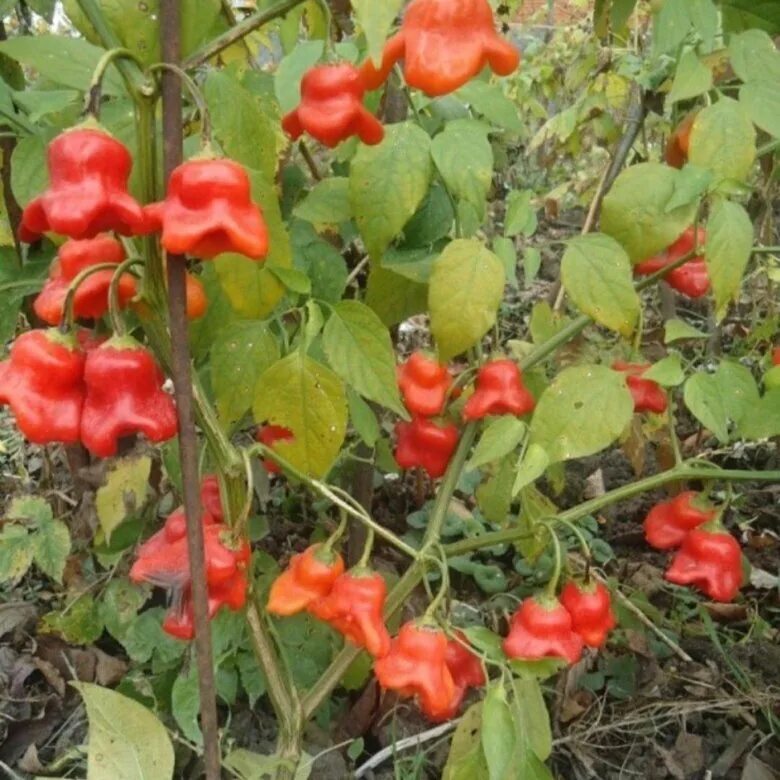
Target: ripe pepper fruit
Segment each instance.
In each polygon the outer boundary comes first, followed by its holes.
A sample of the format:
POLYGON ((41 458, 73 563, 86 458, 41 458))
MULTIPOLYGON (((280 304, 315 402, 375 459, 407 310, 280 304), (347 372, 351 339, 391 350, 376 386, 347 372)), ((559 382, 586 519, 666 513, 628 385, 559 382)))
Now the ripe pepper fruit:
POLYGON ((511 359, 494 360, 481 367, 477 374, 475 391, 465 404, 462 417, 467 421, 475 421, 490 415, 500 415, 509 414, 520 416, 532 412, 535 405, 534 398, 524 386, 520 369, 511 359))
MULTIPOLYGON (((690 298, 694 299, 702 297, 708 293, 711 285, 707 265, 703 256, 697 256, 665 275, 664 280, 674 289, 690 298)), ((660 271, 667 266, 678 261, 697 247, 703 247, 706 242, 706 233, 703 229, 699 229, 697 242, 695 230, 692 226, 686 230, 674 243, 663 252, 657 256, 644 261, 634 267, 634 273, 638 275, 651 275, 660 271)))
POLYGON ((560 600, 562 604, 571 616, 573 629, 582 639, 587 646, 594 648, 600 648, 605 644, 608 634, 616 625, 616 620, 611 605, 611 599, 609 591, 603 584, 598 582, 584 583, 569 581, 562 590, 560 600))
POLYGON ((428 417, 436 416, 443 412, 447 396, 452 384, 452 378, 446 366, 439 363, 420 352, 415 352, 397 369, 397 380, 406 407, 412 414, 428 417))
POLYGON ((774 366, 780 366, 780 346, 773 348, 772 358, 772 362, 774 366))
POLYGON ((309 605, 309 610, 315 617, 330 624, 356 646, 364 648, 373 656, 377 658, 386 655, 390 648, 390 636, 385 625, 383 616, 387 590, 384 579, 377 572, 353 570, 343 574, 337 578, 328 594, 309 605))
MULTIPOLYGON (((64 314, 64 306, 70 284, 82 271, 95 265, 109 263, 118 266, 126 257, 123 246, 114 237, 102 235, 93 239, 68 241, 60 248, 57 259, 52 263, 47 280, 41 292, 34 301, 34 311, 41 320, 51 325, 60 325, 64 314)), ((105 315, 109 306, 108 294, 114 271, 106 269, 92 273, 80 283, 74 295, 73 304, 74 317, 78 319, 98 319, 105 315)), ((136 281, 131 274, 122 274, 118 286, 119 307, 124 308, 136 293, 136 281)))
POLYGON ((442 720, 449 720, 457 714, 466 692, 471 687, 481 687, 485 685, 486 678, 483 666, 479 658, 462 643, 468 644, 466 637, 461 631, 455 631, 456 638, 448 641, 445 660, 455 686, 455 691, 450 710, 442 716, 442 720))
POLYGON ((398 692, 401 697, 416 697, 422 712, 433 721, 445 720, 451 716, 453 702, 456 695, 456 687, 447 664, 448 639, 443 632, 435 628, 411 621, 402 626, 397 637, 393 639, 388 654, 375 662, 374 672, 382 688, 398 692))
MULTIPOLYGON (((278 442, 289 442, 294 441, 294 436, 291 430, 285 427, 276 425, 265 425, 257 429, 255 436, 256 440, 268 447, 273 448, 274 444, 278 442)), ((283 469, 270 458, 262 459, 262 463, 267 472, 271 474, 281 474, 283 469)))
POLYGON ((708 530, 704 528, 696 528, 686 536, 679 551, 675 555, 669 568, 665 574, 666 580, 679 585, 694 585, 711 598, 720 602, 728 602, 734 599, 740 589, 743 580, 742 555, 740 546, 736 539, 724 530, 708 530))
POLYGON ((313 602, 326 596, 331 590, 335 582, 344 573, 344 562, 339 554, 324 549, 322 545, 316 544, 306 549, 303 553, 294 555, 287 568, 273 583, 270 591, 267 609, 270 613, 282 616, 289 616, 307 609, 313 602))
POLYGON ((200 279, 192 274, 187 274, 186 279, 186 312, 188 320, 193 320, 201 318, 206 312, 208 308, 208 301, 203 284, 200 279))
POLYGON ((634 409, 636 413, 649 412, 660 414, 667 410, 668 404, 667 396, 663 389, 654 381, 641 378, 644 373, 651 368, 651 364, 635 364, 622 361, 615 361, 612 366, 613 370, 626 374, 626 383, 634 401, 634 409))
POLYGON ((282 119, 282 128, 295 141, 305 132, 332 149, 355 134, 366 144, 373 145, 380 143, 385 135, 383 125, 362 105, 366 89, 360 70, 349 63, 314 66, 304 74, 301 84, 301 101, 299 106, 282 119))
POLYGON ((583 648, 583 638, 574 632, 572 617, 563 605, 556 599, 543 596, 526 598, 511 619, 509 633, 503 644, 504 653, 512 659, 534 660, 546 657, 555 657, 564 659, 571 664, 576 663, 581 656, 583 648))
POLYGON ((185 162, 171 173, 166 200, 146 206, 145 214, 151 228, 162 231, 161 243, 169 254, 188 255, 204 260, 229 252, 241 254, 256 260, 264 259, 268 251, 268 232, 261 210, 251 199, 250 181, 245 169, 239 164, 227 159, 196 159, 185 162))
POLYGON ((717 511, 695 491, 686 491, 670 500, 658 503, 650 511, 644 521, 645 538, 650 545, 656 549, 663 550, 673 549, 680 546, 691 531, 715 518, 717 511))
POLYGON ((142 208, 128 192, 128 180, 132 166, 132 159, 128 150, 123 144, 101 129, 82 127, 66 131, 52 141, 48 149, 48 166, 50 182, 48 189, 28 204, 22 215, 20 238, 27 243, 38 240, 42 234, 51 231, 77 240, 92 238, 103 232, 115 232, 125 235, 137 235, 150 232, 142 208))
POLYGON ((488 0, 412 0, 406 11, 399 32, 388 40, 385 46, 381 65, 377 68, 369 58, 361 68, 368 89, 375 89, 383 83, 398 60, 404 59, 404 75, 408 85, 420 89, 430 96, 442 96, 457 90, 476 76, 488 65, 497 75, 506 76, 516 70, 520 61, 520 53, 515 47, 498 35, 495 29, 493 13, 488 0))
POLYGON ((203 508, 206 513, 220 522, 224 521, 224 514, 221 499, 221 494, 219 482, 217 475, 213 474, 207 474, 201 479, 200 495, 203 508))
POLYGON ((85 356, 74 337, 61 335, 56 329, 29 331, 18 337, 11 347, 9 359, 0 364, 0 405, 9 405, 21 433, 34 444, 62 443, 74 443, 79 441, 82 410, 85 394, 84 376, 85 356))
POLYGON ((667 164, 672 167, 679 169, 683 168, 688 160, 690 142, 690 138, 694 122, 698 114, 698 110, 689 113, 672 133, 668 141, 665 152, 665 159, 667 164))
POLYGON ((432 479, 439 478, 445 473, 459 440, 459 429, 453 424, 439 425, 422 417, 414 416, 410 422, 399 421, 395 428, 397 440, 395 454, 396 461, 403 470, 419 467, 425 470, 432 479))
POLYGON ((164 376, 151 353, 130 337, 114 337, 87 355, 84 373, 86 391, 81 424, 81 440, 85 447, 100 458, 116 455, 119 438, 142 432, 148 440, 157 443, 165 441, 175 436, 178 430, 177 413, 173 398, 163 390, 164 376))

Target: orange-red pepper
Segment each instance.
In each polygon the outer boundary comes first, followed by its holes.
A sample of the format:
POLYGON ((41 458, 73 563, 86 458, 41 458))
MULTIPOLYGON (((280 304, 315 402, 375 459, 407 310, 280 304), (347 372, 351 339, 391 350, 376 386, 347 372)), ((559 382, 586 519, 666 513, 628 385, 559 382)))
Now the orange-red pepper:
POLYGON ((660 550, 673 549, 680 546, 692 530, 714 519, 718 511, 699 495, 696 491, 685 491, 672 499, 658 503, 650 511, 644 521, 644 530, 646 539, 651 546, 660 550))
POLYGON ((583 583, 569 581, 562 590, 560 600, 562 604, 571 616, 573 629, 583 640, 587 646, 595 648, 602 647, 605 643, 609 633, 616 625, 616 620, 611 604, 611 597, 608 589, 600 582, 583 583))
MULTIPOLYGON (((711 285, 708 268, 703 256, 695 256, 690 260, 666 274, 663 278, 672 288, 692 299, 701 298, 709 292, 711 285)), ((706 242, 706 233, 703 229, 699 229, 697 242, 695 229, 691 227, 684 232, 672 245, 659 255, 644 261, 634 267, 634 273, 638 275, 651 275, 657 273, 667 266, 680 260, 697 247, 702 248, 706 242)))
MULTIPOLYGON (((294 441, 294 436, 292 431, 285 427, 276 425, 264 425, 257 429, 255 437, 258 442, 273 449, 273 445, 278 442, 289 442, 294 441)), ((268 457, 262 460, 263 467, 271 474, 282 474, 282 468, 268 457)))
POLYGON ((668 408, 668 399, 664 390, 654 381, 642 378, 643 374, 651 368, 651 364, 635 364, 622 361, 615 361, 612 366, 613 370, 626 374, 626 383, 634 401, 634 409, 636 413, 649 412, 660 414, 668 408))
POLYGON ((452 385, 452 378, 447 367, 421 352, 414 352, 397 370, 398 383, 406 408, 413 414, 429 418, 443 413, 447 395, 452 385))
POLYGON ((535 400, 523 384, 521 371, 514 361, 507 359, 490 361, 480 368, 477 375, 475 391, 465 404, 462 417, 467 421, 475 421, 490 415, 502 415, 509 414, 519 416, 532 412, 535 406, 535 400))
POLYGON ((572 617, 566 609, 558 600, 544 596, 526 598, 511 619, 510 631, 503 644, 504 651, 510 659, 534 660, 546 657, 562 658, 572 664, 577 662, 581 656, 583 648, 583 638, 574 631, 572 617))
POLYGON ((419 467, 426 471, 431 478, 436 479, 444 474, 458 444, 459 436, 458 428, 453 424, 439 425, 422 417, 414 416, 411 422, 400 421, 396 425, 396 442, 395 460, 403 470, 419 467))
POLYGON ((680 169, 684 167, 688 160, 691 134, 695 120, 698 114, 698 109, 689 113, 681 122, 671 135, 668 141, 665 152, 665 160, 669 166, 680 169))

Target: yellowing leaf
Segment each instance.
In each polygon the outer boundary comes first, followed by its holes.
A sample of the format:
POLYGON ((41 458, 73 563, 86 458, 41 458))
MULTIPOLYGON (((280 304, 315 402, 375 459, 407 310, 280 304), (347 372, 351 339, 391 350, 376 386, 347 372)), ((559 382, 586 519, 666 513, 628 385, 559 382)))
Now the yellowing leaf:
POLYGON ((152 459, 146 456, 117 459, 108 472, 105 484, 97 490, 95 501, 97 514, 108 543, 113 532, 125 519, 132 512, 142 507, 146 499, 152 459))

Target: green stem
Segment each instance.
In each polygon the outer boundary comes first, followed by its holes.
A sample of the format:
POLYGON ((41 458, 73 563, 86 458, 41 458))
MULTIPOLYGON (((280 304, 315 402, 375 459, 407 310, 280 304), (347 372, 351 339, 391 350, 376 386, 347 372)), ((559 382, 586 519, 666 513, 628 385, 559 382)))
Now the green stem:
POLYGON ((120 336, 125 334, 126 330, 120 312, 119 287, 123 274, 134 265, 144 263, 140 258, 127 258, 116 267, 111 280, 108 294, 109 314, 115 334, 120 336))
POLYGON ((755 254, 767 254, 776 253, 780 252, 780 246, 762 246, 753 248, 752 253, 755 254))
POLYGON ((547 528, 553 548, 554 554, 554 563, 552 575, 547 585, 546 592, 547 596, 552 599, 556 598, 557 591, 563 568, 563 558, 560 540, 555 532, 553 528, 553 523, 545 526, 547 528))
POLYGON ((86 99, 86 113, 90 114, 99 119, 100 107, 100 101, 102 89, 102 81, 109 65, 116 60, 124 58, 132 61, 139 69, 143 67, 142 64, 135 54, 128 49, 120 47, 111 49, 104 54, 99 61, 93 73, 86 99))
POLYGON ((366 539, 362 554, 357 564, 357 568, 368 568, 370 561, 370 557, 372 553, 374 544, 375 534, 373 528, 369 527, 367 532, 366 539))
POLYGON ((424 560, 433 560, 436 564, 440 571, 442 579, 440 586, 436 595, 432 600, 425 612, 423 617, 423 621, 430 620, 435 620, 435 616, 438 609, 441 604, 448 595, 450 582, 448 565, 446 561, 446 555, 440 545, 436 545, 439 549, 443 557, 442 558, 432 555, 427 556, 424 560))
POLYGON ((71 282, 68 288, 63 306, 63 313, 61 323, 61 328, 65 333, 72 329, 74 318, 74 305, 76 292, 81 284, 90 276, 98 272, 109 270, 113 271, 117 268, 116 264, 108 263, 99 263, 88 267, 79 272, 71 282))
POLYGON ((168 71, 176 74, 184 84, 197 108, 201 121, 201 142, 202 148, 206 149, 210 146, 212 139, 212 133, 211 116, 205 98, 194 81, 183 69, 172 63, 156 63, 148 68, 149 72, 168 71))
POLYGON ((770 142, 761 147, 757 151, 757 156, 760 157, 775 151, 780 148, 780 138, 770 142))

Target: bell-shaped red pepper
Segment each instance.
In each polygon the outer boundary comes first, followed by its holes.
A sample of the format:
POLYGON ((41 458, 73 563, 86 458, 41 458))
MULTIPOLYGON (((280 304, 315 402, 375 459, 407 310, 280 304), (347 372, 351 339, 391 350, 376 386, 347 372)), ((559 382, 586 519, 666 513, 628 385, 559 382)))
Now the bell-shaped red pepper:
POLYGON ((581 656, 583 648, 583 638, 574 631, 572 617, 563 605, 556 599, 540 596, 526 598, 511 619, 509 633, 503 644, 504 653, 511 659, 535 660, 547 657, 562 658, 572 664, 577 662, 581 656))
POLYGON ((651 364, 635 364, 622 361, 615 361, 612 366, 613 370, 626 374, 626 383, 634 401, 634 409, 636 413, 649 412, 660 414, 668 408, 668 399, 664 390, 654 381, 642 378, 643 374, 651 368, 651 364))
POLYGON ((569 581, 562 590, 560 601, 571 616, 573 630, 581 637, 586 645, 593 648, 600 648, 605 644, 608 634, 616 625, 616 620, 611 605, 611 599, 609 591, 603 584, 594 581, 590 583, 580 583, 573 581, 569 581))
POLYGON ((380 143, 384 136, 384 126, 362 105, 366 89, 360 70, 349 63, 314 66, 304 74, 301 84, 301 101, 299 106, 283 118, 282 127, 295 141, 305 132, 327 146, 332 148, 355 134, 365 143, 371 145, 380 143))
POLYGON ((728 602, 734 599, 739 591, 743 581, 742 554, 740 546, 735 538, 723 530, 708 530, 701 528, 694 528, 685 538, 680 549, 675 555, 670 566, 665 575, 667 580, 679 585, 694 585, 712 599, 721 602, 728 602))
POLYGON ((644 529, 647 542, 656 549, 663 550, 673 549, 680 546, 692 530, 714 519, 718 511, 696 491, 685 491, 672 499, 655 504, 644 520, 644 529))
POLYGON ((452 385, 452 378, 447 367, 419 352, 415 352, 397 369, 397 380, 406 408, 413 414, 429 418, 443 413, 447 395, 452 385))
POLYGON ((221 499, 221 494, 219 482, 217 475, 213 474, 209 474, 202 476, 200 492, 202 506, 206 513, 213 517, 220 522, 224 521, 224 514, 221 499))
POLYGON ((467 421, 479 420, 489 415, 502 415, 509 414, 519 416, 532 412, 535 406, 534 398, 523 384, 521 370, 511 359, 493 361, 481 367, 477 375, 475 392, 467 401, 463 410, 463 418, 467 421))
POLYGON ((390 647, 390 637, 384 622, 384 609, 387 591, 384 579, 376 572, 353 570, 343 574, 333 583, 333 587, 327 595, 309 605, 309 611, 317 618, 329 623, 355 645, 365 648, 373 657, 381 657, 386 655, 390 647))
MULTIPOLYGON (((255 437, 258 442, 273 449, 273 445, 278 442, 292 442, 295 438, 292 431, 286 427, 275 425, 264 425, 257 429, 255 437)), ((262 463, 267 472, 271 474, 278 474, 282 473, 282 468, 270 458, 262 459, 262 463)))
POLYGON ((448 641, 446 635, 438 629, 411 621, 402 626, 397 637, 393 639, 389 653, 375 662, 374 671, 382 688, 395 691, 403 697, 416 697, 422 712, 432 721, 447 720, 453 711, 452 704, 456 696, 456 687, 447 664, 448 641))
POLYGON ((109 457, 116 454, 120 438, 142 432, 150 442, 160 443, 174 437, 178 430, 177 414, 173 398, 162 389, 165 377, 151 353, 130 337, 115 337, 88 354, 84 372, 84 379, 87 389, 81 421, 81 440, 85 447, 98 457, 109 457))
POLYGON ((49 188, 28 204, 23 213, 19 237, 27 243, 39 239, 43 233, 54 232, 77 240, 92 238, 100 233, 113 231, 125 235, 135 235, 149 232, 142 208, 127 191, 128 181, 132 166, 132 157, 124 145, 103 130, 83 127, 66 131, 52 141, 48 148, 49 188))
POLYGON ((772 362, 774 366, 780 366, 780 346, 773 348, 772 358, 772 362))
POLYGON ((326 596, 331 590, 335 582, 344 573, 344 562, 340 555, 329 550, 325 550, 322 545, 316 544, 306 549, 303 553, 294 555, 287 568, 273 583, 270 592, 267 607, 268 612, 282 616, 289 616, 307 609, 313 602, 326 596))
MULTIPOLYGON (((708 293, 711 285, 708 268, 704 257, 697 256, 671 271, 664 276, 664 280, 674 289, 690 298, 694 299, 702 297, 708 293)), ((695 230, 691 226, 672 245, 659 255, 644 261, 634 267, 634 273, 638 275, 651 275, 657 273, 667 266, 678 261, 697 247, 702 248, 706 242, 706 233, 703 229, 699 230, 697 243, 695 230)))
POLYGON ((174 170, 170 178, 166 200, 146 206, 145 213, 151 227, 162 232, 162 244, 168 253, 176 255, 187 255, 204 260, 229 252, 241 254, 256 260, 264 258, 268 251, 268 232, 260 207, 251 201, 250 181, 245 168, 229 159, 194 159, 184 163, 174 170))
POLYGON ((665 159, 667 164, 672 167, 679 169, 683 168, 688 160, 691 134, 695 120, 698 114, 698 109, 689 113, 678 126, 671 135, 668 141, 665 152, 665 159))
POLYGON ((459 440, 459 429, 453 424, 439 425, 422 417, 414 416, 411 422, 398 422, 395 429, 397 441, 395 453, 396 462, 403 470, 419 467, 426 471, 432 479, 439 478, 445 473, 459 440))
POLYGON ((479 658, 468 649, 466 636, 460 631, 455 631, 457 639, 450 639, 447 644, 446 663, 455 685, 455 693, 449 710, 441 715, 441 720, 449 720, 457 714, 466 692, 471 687, 481 687, 485 685, 486 679, 484 668, 479 658))
POLYGON ((520 51, 496 33, 493 14, 488 0, 412 0, 405 13, 400 31, 385 44, 381 66, 378 68, 369 60, 361 67, 368 89, 375 89, 385 81, 396 62, 404 59, 404 75, 408 85, 420 89, 430 96, 441 96, 457 90, 476 76, 488 65, 498 75, 506 76, 516 70, 520 61, 520 51))
MULTIPOLYGON (((65 301, 70 284, 82 270, 96 265, 109 263, 118 266, 125 258, 125 251, 120 242, 107 234, 95 238, 81 241, 70 240, 60 248, 57 260, 52 263, 48 278, 41 292, 34 301, 34 311, 41 320, 51 325, 59 325, 63 319, 65 301)), ((99 319, 108 312, 109 302, 108 297, 113 271, 107 269, 92 273, 79 284, 73 298, 73 312, 76 319, 99 319)), ((136 282, 131 274, 122 274, 118 286, 119 307, 124 308, 136 293, 136 282)))
POLYGON ((34 444, 62 443, 74 443, 79 441, 81 419, 85 393, 84 377, 85 355, 74 338, 60 334, 56 329, 29 331, 18 337, 12 345, 9 359, 0 364, 0 405, 9 405, 21 433, 34 444))

